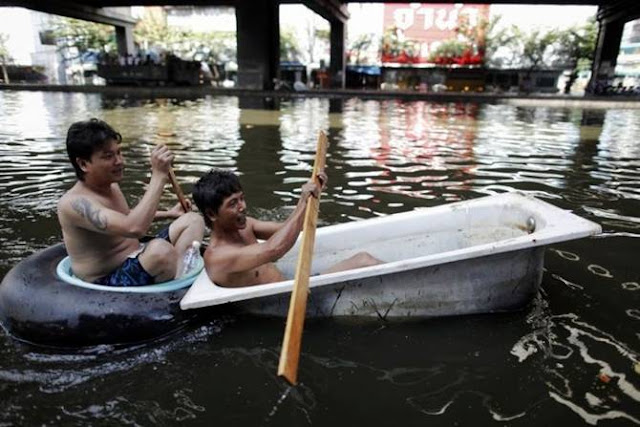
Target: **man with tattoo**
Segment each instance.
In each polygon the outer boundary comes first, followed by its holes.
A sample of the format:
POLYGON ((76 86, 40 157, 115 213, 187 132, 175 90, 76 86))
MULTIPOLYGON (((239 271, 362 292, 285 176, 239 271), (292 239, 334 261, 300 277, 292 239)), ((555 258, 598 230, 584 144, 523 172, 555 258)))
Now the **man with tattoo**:
POLYGON ((58 217, 74 274, 85 281, 112 286, 139 286, 173 279, 180 270, 184 253, 193 241, 202 239, 204 232, 204 223, 199 214, 193 212, 185 213, 178 204, 168 211, 157 211, 174 155, 165 145, 158 145, 150 152, 151 178, 147 189, 137 206, 130 209, 118 183, 123 179, 124 161, 120 147, 122 136, 106 123, 97 119, 73 123, 68 131, 66 143, 69 158, 75 170, 78 181, 58 202, 58 217), (176 219, 171 225, 146 244, 141 244, 138 239, 148 232, 153 219, 176 219))
MULTIPOLYGON (((294 244, 302 228, 308 197, 318 197, 327 180, 327 175, 322 171, 318 178, 322 183, 322 189, 312 179, 302 186, 300 199, 295 209, 284 223, 261 221, 247 216, 243 189, 236 175, 229 171, 213 170, 202 177, 194 186, 193 195, 194 201, 205 218, 205 222, 211 229, 210 244, 204 255, 205 267, 209 277, 217 285, 229 287, 247 286, 277 282, 285 279, 274 263, 287 252, 294 244)), ((378 264, 383 262, 364 251, 336 264, 323 273, 335 272, 378 264)))

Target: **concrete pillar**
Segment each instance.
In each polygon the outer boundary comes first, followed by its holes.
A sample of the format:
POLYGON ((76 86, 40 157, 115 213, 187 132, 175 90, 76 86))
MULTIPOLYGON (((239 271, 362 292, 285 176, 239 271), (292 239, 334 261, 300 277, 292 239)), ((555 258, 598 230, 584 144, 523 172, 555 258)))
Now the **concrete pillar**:
POLYGON ((613 77, 625 22, 625 20, 621 19, 619 20, 599 23, 599 30, 595 54, 592 66, 592 74, 588 88, 594 88, 597 81, 601 79, 609 79, 613 77))
POLYGON ((133 26, 127 25, 123 26, 115 26, 116 32, 116 41, 118 53, 120 55, 125 56, 129 54, 135 54, 135 51, 133 35, 133 26))
POLYGON ((248 89, 273 90, 273 79, 279 77, 280 42, 279 27, 279 3, 274 0, 261 0, 263 1, 241 2, 236 2, 237 38, 238 82, 238 87, 248 89))
POLYGON ((331 86, 334 88, 345 88, 345 64, 346 60, 344 47, 346 38, 345 24, 338 20, 330 20, 330 66, 331 86))

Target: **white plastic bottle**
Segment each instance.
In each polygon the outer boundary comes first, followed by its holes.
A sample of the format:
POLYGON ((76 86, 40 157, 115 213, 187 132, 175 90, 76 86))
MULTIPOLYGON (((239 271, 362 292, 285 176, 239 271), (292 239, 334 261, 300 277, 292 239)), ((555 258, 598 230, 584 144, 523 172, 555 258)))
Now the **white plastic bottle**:
POLYGON ((199 259, 201 259, 200 250, 201 243, 198 241, 193 241, 191 245, 184 254, 182 268, 178 278, 184 277, 192 272, 199 264, 199 259))

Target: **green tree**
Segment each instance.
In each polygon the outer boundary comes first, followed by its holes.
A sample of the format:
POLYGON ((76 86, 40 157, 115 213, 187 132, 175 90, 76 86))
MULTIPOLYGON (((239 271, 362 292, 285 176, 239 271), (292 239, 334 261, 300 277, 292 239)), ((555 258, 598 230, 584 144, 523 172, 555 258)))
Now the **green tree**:
POLYGON ((53 23, 53 33, 57 40, 58 49, 62 51, 63 57, 67 60, 75 59, 88 51, 93 51, 108 52, 116 49, 115 30, 113 27, 107 25, 65 17, 61 17, 53 23))
POLYGON ((164 10, 159 7, 145 8, 145 14, 137 23, 134 29, 134 40, 144 50, 154 49, 169 52, 183 59, 192 60, 196 59, 208 62, 225 62, 237 58, 235 33, 218 31, 208 32, 199 32, 168 27, 164 10))
MULTIPOLYGON (((236 39, 234 33, 218 32, 197 32, 189 30, 182 30, 170 29, 165 40, 152 43, 147 48, 154 47, 162 51, 166 51, 185 60, 193 60, 218 63, 230 61, 235 59, 237 55, 236 48, 236 39)), ((140 46, 146 46, 144 43, 140 46)))
POLYGON ((594 18, 584 25, 563 30, 555 29, 546 30, 536 29, 526 32, 513 25, 500 36, 502 46, 511 54, 502 60, 504 65, 514 67, 524 67, 532 70, 540 68, 559 67, 567 67, 574 69, 581 67, 589 67, 593 58, 594 48, 597 36, 597 27, 594 18))
POLYGON ((443 64, 453 64, 457 59, 462 57, 465 51, 469 49, 468 44, 464 41, 463 41, 454 38, 445 40, 439 44, 437 48, 430 53, 429 60, 436 63, 443 64))
POLYGON ((181 38, 178 31, 170 29, 166 21, 166 16, 162 8, 156 7, 151 8, 146 8, 143 16, 136 24, 133 31, 134 39, 145 51, 154 47, 164 50, 168 50, 171 44, 176 42, 181 38))
POLYGON ((559 35, 556 30, 550 30, 545 32, 540 30, 535 30, 523 36, 523 58, 530 71, 541 68, 550 62, 546 62, 553 59, 555 44, 558 40, 559 35))
POLYGON ((555 57, 556 42, 558 41, 559 34, 557 30, 552 30, 544 31, 540 29, 535 29, 529 32, 524 32, 519 28, 514 25, 511 29, 511 36, 506 46, 511 50, 512 56, 511 64, 528 69, 527 76, 534 70, 551 66, 555 57))
POLYGON ((348 50, 350 54, 349 57, 352 63, 356 65, 361 65, 361 58, 364 52, 366 52, 371 46, 373 42, 373 34, 360 34, 356 39, 351 42, 348 50))
POLYGON ((482 64, 486 66, 498 66, 502 63, 495 55, 499 48, 508 43, 513 36, 507 29, 498 25, 501 18, 499 15, 489 19, 481 18, 477 24, 472 26, 467 15, 462 15, 459 19, 454 37, 444 41, 431 53, 430 58, 433 62, 448 63, 458 62, 477 65, 482 64))
POLYGON ((598 28, 594 17, 581 26, 575 26, 563 31, 559 31, 557 53, 559 65, 563 66, 571 70, 564 89, 565 94, 570 93, 571 88, 577 78, 579 72, 590 68, 594 57, 598 28))
POLYGON ((501 67, 503 64, 503 59, 497 55, 499 49, 510 44, 512 40, 515 36, 509 28, 500 26, 501 16, 497 15, 488 20, 483 20, 480 24, 485 26, 484 33, 484 65, 491 67, 501 67))
POLYGON ((71 70, 73 80, 78 79, 77 83, 84 82, 84 63, 85 53, 92 52, 103 54, 111 51, 115 51, 116 47, 115 28, 107 25, 65 17, 59 17, 53 21, 51 30, 56 41, 56 47, 61 56, 66 67, 71 70))
POLYGON ((9 36, 0 32, 0 65, 2 68, 3 78, 4 84, 10 83, 6 67, 6 64, 11 60, 6 43, 7 43, 9 36))
POLYGON ((300 60, 302 52, 299 45, 298 40, 294 33, 292 29, 283 29, 280 34, 280 61, 296 61, 300 60))
POLYGON ((380 52, 384 63, 385 57, 392 61, 412 59, 417 58, 419 49, 417 43, 413 40, 404 38, 403 31, 396 27, 389 27, 384 33, 381 38, 380 45, 380 52))
MULTIPOLYGON (((236 39, 235 33, 229 32, 213 32, 207 33, 193 32, 188 34, 193 43, 191 52, 197 51, 204 54, 203 60, 210 62, 215 62, 219 63, 234 60, 235 62, 237 56, 236 39)), ((195 59, 194 55, 190 55, 190 59, 195 59)))
MULTIPOLYGON (((331 33, 330 29, 319 28, 315 28, 314 32, 315 36, 313 41, 313 45, 310 49, 314 50, 316 45, 320 46, 325 53, 325 55, 329 54, 330 50, 330 41, 331 33)), ((315 59, 312 55, 310 58, 310 63, 315 63, 315 59)))

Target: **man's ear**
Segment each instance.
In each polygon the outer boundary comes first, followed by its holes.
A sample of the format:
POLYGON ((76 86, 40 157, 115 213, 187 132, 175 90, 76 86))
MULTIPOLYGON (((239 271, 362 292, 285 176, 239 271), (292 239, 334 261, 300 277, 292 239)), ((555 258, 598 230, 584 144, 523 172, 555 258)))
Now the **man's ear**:
POLYGON ((204 212, 204 213, 206 216, 212 222, 214 222, 216 220, 217 216, 215 212, 210 208, 206 208, 204 212))
POLYGON ((91 162, 88 160, 77 157, 76 160, 76 162, 81 170, 84 172, 86 172, 87 164, 91 162))

